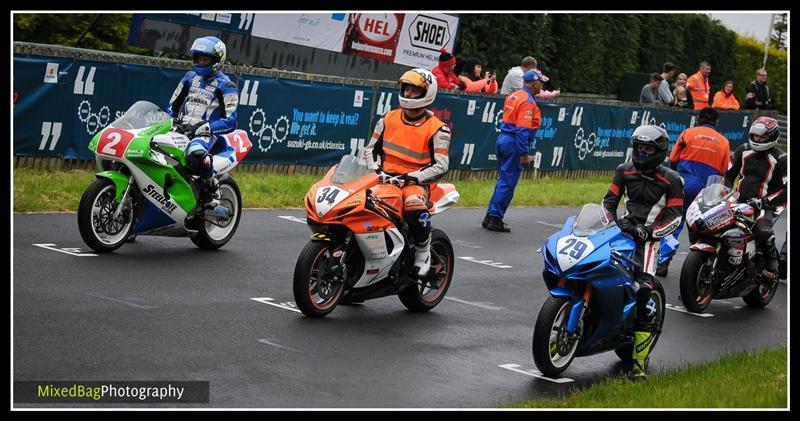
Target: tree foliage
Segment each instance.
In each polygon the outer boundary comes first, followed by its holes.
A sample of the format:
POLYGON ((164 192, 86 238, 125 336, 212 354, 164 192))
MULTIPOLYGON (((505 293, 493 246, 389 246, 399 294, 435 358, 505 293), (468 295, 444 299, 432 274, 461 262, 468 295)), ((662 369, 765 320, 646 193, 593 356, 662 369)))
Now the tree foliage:
MULTIPOLYGON (((509 68, 519 65, 522 56, 531 55, 536 58, 542 71, 551 78, 547 89, 560 88, 566 92, 618 94, 623 75, 630 72, 645 73, 661 72, 663 62, 671 61, 679 67, 678 71, 690 75, 697 72, 700 62, 707 61, 712 67, 710 78, 712 94, 721 89, 725 81, 733 79, 738 99, 743 102, 745 85, 751 81, 763 54, 751 41, 744 41, 720 22, 704 14, 679 13, 674 14, 652 13, 636 14, 614 13, 557 13, 553 14, 461 14, 460 39, 455 52, 458 57, 476 56, 498 70, 498 80, 502 81, 509 68)), ((770 84, 775 107, 785 112, 786 96, 786 53, 770 52, 770 84)))
POLYGON ((95 14, 37 13, 39 14, 15 14, 13 32, 15 41, 30 42, 61 45, 73 47, 137 54, 150 54, 149 50, 128 45, 128 34, 133 14, 115 14, 111 13, 95 14))

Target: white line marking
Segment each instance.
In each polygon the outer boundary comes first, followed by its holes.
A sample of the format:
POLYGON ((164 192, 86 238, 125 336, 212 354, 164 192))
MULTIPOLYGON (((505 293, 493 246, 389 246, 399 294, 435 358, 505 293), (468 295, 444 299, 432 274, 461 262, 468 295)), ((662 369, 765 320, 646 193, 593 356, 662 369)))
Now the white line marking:
POLYGON ((157 306, 142 305, 123 300, 109 297, 99 293, 88 293, 87 295, 91 296, 91 297, 103 299, 114 302, 130 306, 135 308, 147 310, 156 308, 160 308, 157 306))
POLYGON ((266 344, 275 347, 295 352, 298 352, 303 353, 300 350, 286 346, 281 345, 270 341, 266 339, 259 339, 258 342, 266 344))
POLYGON ((295 222, 306 224, 306 222, 305 218, 299 218, 292 216, 277 216, 280 218, 295 222))
POLYGON ((491 260, 475 260, 475 258, 468 256, 460 256, 457 258, 485 265, 503 269, 511 268, 514 266, 506 265, 500 262, 494 262, 491 260))
POLYGON ((456 240, 451 242, 454 244, 456 244, 471 248, 480 249, 481 249, 484 247, 461 241, 456 240))
POLYGON ((80 257, 95 257, 99 255, 90 253, 80 253, 80 248, 67 248, 61 249, 55 248, 56 244, 32 244, 32 245, 50 250, 64 253, 80 257))
POLYGON ((553 224, 542 221, 536 221, 537 223, 552 227, 558 228, 562 228, 563 226, 563 224, 553 224))
POLYGON ((534 369, 528 370, 523 370, 516 368, 521 366, 517 364, 503 364, 497 366, 505 369, 512 371, 528 375, 534 377, 539 378, 556 383, 563 383, 572 382, 575 380, 568 378, 564 377, 560 378, 550 378, 545 376, 540 372, 534 369))
POLYGON ((267 297, 250 298, 250 299, 259 302, 277 307, 288 310, 300 313, 302 312, 298 309, 294 308, 287 303, 273 303, 274 299, 267 297))
POLYGON ((452 297, 447 296, 444 298, 451 300, 461 303, 474 306, 485 309, 492 310, 504 310, 504 308, 490 305, 485 302, 471 302, 452 297))
POLYGON ((710 313, 699 313, 701 314, 691 312, 685 309, 685 307, 681 306, 677 306, 666 303, 666 308, 677 311, 682 312, 696 316, 701 317, 707 318, 708 317, 714 317, 714 315, 710 313))

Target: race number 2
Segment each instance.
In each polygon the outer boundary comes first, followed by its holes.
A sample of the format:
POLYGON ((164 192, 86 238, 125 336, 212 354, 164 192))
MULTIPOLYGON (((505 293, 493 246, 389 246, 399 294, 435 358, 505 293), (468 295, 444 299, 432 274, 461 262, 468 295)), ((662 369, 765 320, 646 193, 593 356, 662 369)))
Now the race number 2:
POLYGON ((118 158, 123 158, 126 150, 134 135, 126 131, 112 128, 104 130, 99 139, 97 147, 97 153, 118 158))

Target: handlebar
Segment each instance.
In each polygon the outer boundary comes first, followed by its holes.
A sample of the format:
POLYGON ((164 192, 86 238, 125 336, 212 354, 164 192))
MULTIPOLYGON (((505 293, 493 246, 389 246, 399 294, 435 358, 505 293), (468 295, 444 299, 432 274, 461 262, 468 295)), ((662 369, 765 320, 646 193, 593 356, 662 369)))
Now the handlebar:
POLYGON ((391 210, 395 212, 399 212, 399 210, 395 207, 387 202, 373 195, 371 190, 367 188, 366 193, 366 195, 368 200, 377 202, 391 210))

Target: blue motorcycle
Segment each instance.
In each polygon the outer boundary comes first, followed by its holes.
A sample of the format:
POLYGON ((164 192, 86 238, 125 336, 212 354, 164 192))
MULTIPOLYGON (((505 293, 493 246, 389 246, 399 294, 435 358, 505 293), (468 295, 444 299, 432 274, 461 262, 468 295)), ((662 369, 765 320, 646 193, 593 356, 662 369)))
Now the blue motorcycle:
MULTIPOLYGON (((637 284, 634 280, 633 267, 641 264, 633 260, 635 242, 621 233, 614 221, 606 221, 599 204, 585 204, 577 217, 569 217, 560 231, 550 236, 543 245, 544 265, 543 277, 550 294, 539 312, 535 326, 532 344, 534 361, 538 369, 547 377, 555 377, 568 368, 574 358, 612 350, 625 362, 632 362, 633 328, 635 317, 637 284)), ((652 348, 656 346, 663 323, 666 307, 664 290, 658 280, 654 280, 654 288, 651 294, 651 303, 656 309, 655 322, 656 326, 652 348)), ((659 263, 674 255, 678 242, 671 235, 661 240, 659 263)))

